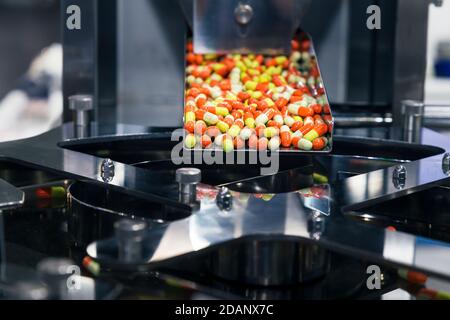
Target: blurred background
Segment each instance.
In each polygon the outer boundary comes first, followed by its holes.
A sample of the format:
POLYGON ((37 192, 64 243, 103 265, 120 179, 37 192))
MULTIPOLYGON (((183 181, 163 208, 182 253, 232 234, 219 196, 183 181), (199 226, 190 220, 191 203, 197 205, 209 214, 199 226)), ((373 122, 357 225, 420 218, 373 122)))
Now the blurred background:
MULTIPOLYGON (((62 50, 60 44, 61 33, 60 28, 60 0, 0 0, 0 141, 4 141, 29 137, 46 131, 60 124, 63 106, 61 90, 62 60, 62 50)), ((430 11, 428 37, 428 61, 425 102, 450 104, 450 77, 449 73, 450 55, 450 0, 445 0, 441 7, 430 6, 430 11)), ((340 91, 331 87, 329 91, 332 99, 339 96, 340 91)))

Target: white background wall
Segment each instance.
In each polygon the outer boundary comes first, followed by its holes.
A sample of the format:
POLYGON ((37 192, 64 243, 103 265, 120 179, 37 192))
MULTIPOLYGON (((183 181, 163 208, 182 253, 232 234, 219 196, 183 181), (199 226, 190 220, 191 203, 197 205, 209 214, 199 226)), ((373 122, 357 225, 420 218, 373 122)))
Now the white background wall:
POLYGON ((450 0, 444 0, 443 6, 438 8, 432 5, 430 7, 428 39, 428 64, 426 88, 426 101, 432 103, 445 103, 450 104, 450 79, 438 79, 434 77, 434 60, 436 56, 436 52, 439 41, 445 40, 450 41, 450 0))

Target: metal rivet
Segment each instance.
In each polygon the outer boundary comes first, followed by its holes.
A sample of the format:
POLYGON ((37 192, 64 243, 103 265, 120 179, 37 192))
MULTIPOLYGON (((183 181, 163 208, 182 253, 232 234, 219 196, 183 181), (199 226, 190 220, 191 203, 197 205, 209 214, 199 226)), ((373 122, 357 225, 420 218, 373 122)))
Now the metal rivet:
POLYGON ((235 15, 236 22, 242 25, 245 25, 251 22, 252 19, 254 14, 253 9, 250 5, 240 3, 236 8, 234 13, 235 15))

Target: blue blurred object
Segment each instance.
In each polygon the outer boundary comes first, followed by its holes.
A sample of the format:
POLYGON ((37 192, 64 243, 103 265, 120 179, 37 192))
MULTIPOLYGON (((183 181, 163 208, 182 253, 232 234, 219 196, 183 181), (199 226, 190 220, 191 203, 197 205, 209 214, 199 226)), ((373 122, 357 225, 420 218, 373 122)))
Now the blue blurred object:
POLYGON ((450 78, 450 41, 442 41, 438 44, 437 53, 435 67, 435 73, 437 77, 443 77, 450 78))
POLYGON ((450 78, 450 60, 438 60, 435 64, 435 73, 437 77, 445 77, 450 78))

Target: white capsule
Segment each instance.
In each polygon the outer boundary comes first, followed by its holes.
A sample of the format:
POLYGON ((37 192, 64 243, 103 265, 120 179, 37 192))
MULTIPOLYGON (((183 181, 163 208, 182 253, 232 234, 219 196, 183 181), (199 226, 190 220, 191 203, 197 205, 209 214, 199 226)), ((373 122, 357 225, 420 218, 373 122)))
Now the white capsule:
POLYGON ((272 151, 278 150, 280 146, 281 142, 279 136, 275 136, 271 138, 268 144, 268 148, 272 151))
POLYGON ((298 143, 298 148, 302 150, 308 151, 312 150, 313 146, 312 142, 311 142, 308 140, 304 139, 300 139, 298 143))
POLYGON ((250 128, 244 127, 241 131, 239 135, 241 139, 245 141, 249 139, 251 136, 253 132, 250 128))

